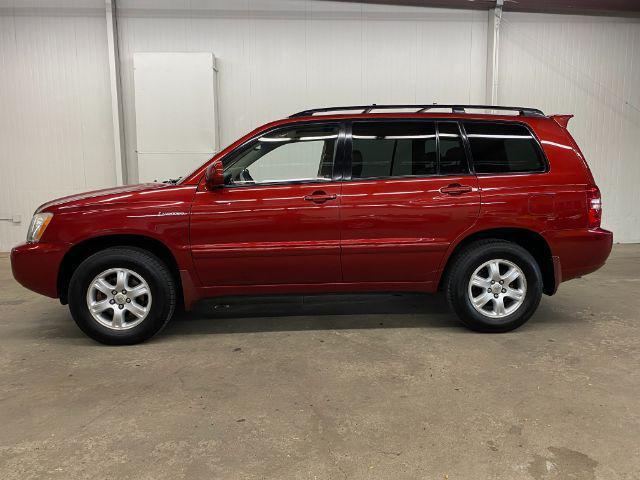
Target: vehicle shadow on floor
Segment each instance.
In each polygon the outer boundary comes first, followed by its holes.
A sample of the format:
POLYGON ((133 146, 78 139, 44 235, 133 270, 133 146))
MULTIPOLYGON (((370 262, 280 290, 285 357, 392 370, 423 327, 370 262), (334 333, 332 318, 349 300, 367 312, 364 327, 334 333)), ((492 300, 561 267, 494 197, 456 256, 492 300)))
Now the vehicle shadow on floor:
MULTIPOLYGON (((443 295, 411 294, 331 294, 333 295, 222 298, 201 302, 194 311, 177 313, 161 335, 157 336, 153 341, 161 341, 185 335, 302 331, 404 328, 435 328, 448 329, 453 333, 467 333, 468 331, 450 310, 443 295)), ((43 316, 32 327, 24 326, 13 336, 70 339, 78 340, 85 338, 70 317, 67 308, 59 306, 56 314, 43 316)), ((579 323, 583 320, 578 316, 565 312, 551 299, 544 299, 532 320, 514 333, 561 324, 579 323)))
POLYGON ((193 311, 177 315, 164 332, 169 335, 205 333, 234 333, 251 332, 352 329, 442 327, 456 330, 461 328, 456 318, 450 311, 443 295, 406 294, 333 294, 329 295, 297 296, 233 297, 215 299, 200 303, 193 311))
MULTIPOLYGON (((444 295, 412 294, 332 294, 308 296, 234 297, 213 299, 201 303, 192 311, 177 314, 162 334, 168 337, 175 335, 285 331, 402 328, 444 328, 456 332, 468 332, 449 308, 444 295)), ((581 320, 574 316, 560 313, 547 298, 541 304, 531 321, 519 330, 563 323, 574 323, 581 320)))

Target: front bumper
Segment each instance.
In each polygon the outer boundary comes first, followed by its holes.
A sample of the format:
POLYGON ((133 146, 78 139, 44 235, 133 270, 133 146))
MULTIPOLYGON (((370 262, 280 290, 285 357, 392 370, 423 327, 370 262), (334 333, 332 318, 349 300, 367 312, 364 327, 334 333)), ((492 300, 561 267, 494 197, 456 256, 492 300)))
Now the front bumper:
POLYGON ((69 246, 65 244, 47 243, 24 243, 13 248, 10 257, 13 276, 23 286, 35 292, 54 298, 58 298, 58 288, 57 284, 58 274, 63 257, 68 250, 69 246))

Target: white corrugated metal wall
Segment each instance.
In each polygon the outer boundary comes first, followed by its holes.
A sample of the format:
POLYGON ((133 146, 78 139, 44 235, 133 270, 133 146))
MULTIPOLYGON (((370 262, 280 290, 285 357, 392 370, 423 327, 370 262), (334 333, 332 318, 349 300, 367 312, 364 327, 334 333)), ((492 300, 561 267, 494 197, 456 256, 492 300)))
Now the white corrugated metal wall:
POLYGON ((128 167, 131 181, 137 179, 135 156, 135 133, 132 58, 133 52, 211 51, 216 55, 219 78, 221 145, 225 146, 248 131, 264 123, 313 106, 372 103, 443 101, 453 98, 460 102, 481 102, 484 98, 486 45, 486 12, 397 7, 297 0, 231 0, 211 2, 194 2, 187 0, 148 3, 138 0, 120 0, 118 9, 128 167))
POLYGON ((498 100, 502 104, 536 105, 548 113, 571 113, 576 115, 569 123, 569 129, 586 157, 603 195, 604 207, 603 225, 614 231, 615 242, 640 242, 640 122, 640 20, 606 17, 506 13, 501 29, 498 100))
POLYGON ((5 219, 17 214, 23 218, 21 223, 0 219, 0 252, 24 240, 32 212, 40 204, 55 197, 114 185, 115 175, 104 2, 100 0, 64 2, 4 1, 0 2, 0 217, 5 219))
MULTIPOLYGON (((218 60, 221 134, 223 146, 259 124, 308 107, 348 103, 483 102, 485 93, 487 12, 321 2, 310 0, 120 0, 118 20, 129 181, 137 180, 132 53, 147 51, 212 51, 218 60)), ((0 0, 0 217, 22 214, 22 225, 0 220, 0 250, 6 250, 23 239, 31 212, 41 202, 54 196, 115 184, 115 174, 104 6, 100 0, 0 0)), ((549 112, 577 114, 570 126, 584 151, 605 194, 605 224, 614 229, 617 241, 640 241, 640 210, 633 208, 638 201, 640 134, 637 108, 640 103, 640 21, 610 18, 504 13, 502 30, 499 84, 499 103, 538 106, 549 112)))

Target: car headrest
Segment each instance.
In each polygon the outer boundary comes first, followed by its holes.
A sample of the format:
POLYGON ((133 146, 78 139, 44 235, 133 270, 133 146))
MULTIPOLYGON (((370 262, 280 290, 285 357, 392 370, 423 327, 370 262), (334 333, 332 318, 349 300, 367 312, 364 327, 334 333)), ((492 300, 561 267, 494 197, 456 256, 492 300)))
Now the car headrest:
POLYGON ((458 161, 463 155, 463 149, 460 147, 453 147, 448 150, 445 156, 446 159, 450 161, 458 161))
POLYGON ((464 159, 465 157, 464 151, 462 147, 454 147, 449 149, 441 160, 440 169, 440 173, 459 172, 461 159, 464 159))
POLYGON ((436 167, 437 157, 435 152, 430 152, 428 153, 420 154, 416 160, 413 165, 412 172, 413 175, 423 175, 432 174, 436 173, 436 167))

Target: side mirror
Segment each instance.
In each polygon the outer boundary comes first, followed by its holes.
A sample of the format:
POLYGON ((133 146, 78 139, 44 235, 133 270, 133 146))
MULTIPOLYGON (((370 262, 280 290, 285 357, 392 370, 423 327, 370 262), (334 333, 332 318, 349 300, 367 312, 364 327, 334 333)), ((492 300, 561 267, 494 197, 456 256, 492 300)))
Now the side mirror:
POLYGON ((208 190, 213 190, 220 187, 224 185, 223 163, 219 160, 215 160, 206 170, 205 177, 205 183, 208 190))

